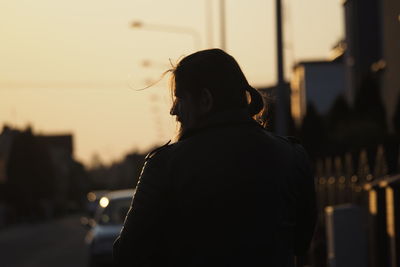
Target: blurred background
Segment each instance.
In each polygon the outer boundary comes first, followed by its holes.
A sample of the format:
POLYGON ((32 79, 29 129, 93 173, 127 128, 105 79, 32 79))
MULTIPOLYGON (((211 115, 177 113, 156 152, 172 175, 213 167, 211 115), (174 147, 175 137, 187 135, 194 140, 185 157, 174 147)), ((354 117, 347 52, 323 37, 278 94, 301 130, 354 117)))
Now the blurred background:
POLYGON ((396 0, 255 0, 245 1, 223 0, 187 0, 53 1, 0 0, 0 266, 97 266, 109 264, 112 243, 120 229, 147 153, 174 138, 178 126, 169 113, 171 98, 168 74, 163 78, 163 73, 174 66, 181 58, 197 50, 219 47, 231 54, 240 64, 251 85, 257 88, 265 98, 267 109, 263 115, 270 131, 299 138, 308 151, 313 164, 318 199, 319 219, 313 243, 304 264, 310 266, 400 266, 400 212, 399 208, 400 158, 400 2, 396 0))

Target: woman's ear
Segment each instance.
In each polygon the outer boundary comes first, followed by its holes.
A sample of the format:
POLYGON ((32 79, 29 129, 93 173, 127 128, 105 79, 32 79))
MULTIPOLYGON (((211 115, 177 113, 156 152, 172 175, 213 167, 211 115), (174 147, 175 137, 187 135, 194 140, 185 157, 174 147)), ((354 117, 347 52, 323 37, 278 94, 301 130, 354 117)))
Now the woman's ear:
POLYGON ((207 88, 203 88, 201 92, 200 106, 200 110, 203 114, 207 113, 212 110, 213 104, 213 97, 209 89, 207 88))

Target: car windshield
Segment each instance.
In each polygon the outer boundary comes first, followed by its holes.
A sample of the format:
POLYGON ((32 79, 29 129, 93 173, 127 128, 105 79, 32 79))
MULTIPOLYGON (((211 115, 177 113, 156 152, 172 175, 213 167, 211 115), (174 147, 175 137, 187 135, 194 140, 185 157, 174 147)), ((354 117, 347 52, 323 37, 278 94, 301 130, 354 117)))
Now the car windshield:
POLYGON ((99 215, 98 222, 99 224, 104 225, 123 224, 124 222, 125 217, 130 207, 131 202, 131 198, 122 198, 118 199, 111 199, 108 205, 101 211, 99 215))

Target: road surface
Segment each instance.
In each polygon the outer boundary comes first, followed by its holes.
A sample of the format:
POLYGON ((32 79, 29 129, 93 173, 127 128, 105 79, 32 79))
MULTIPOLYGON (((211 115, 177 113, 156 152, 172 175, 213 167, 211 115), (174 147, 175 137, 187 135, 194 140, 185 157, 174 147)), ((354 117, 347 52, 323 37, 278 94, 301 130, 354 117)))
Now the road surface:
POLYGON ((84 242, 84 238, 86 231, 84 227, 80 225, 79 216, 72 216, 44 223, 27 224, 9 227, 0 230, 0 267, 51 267, 55 266, 60 267, 82 267, 87 266, 87 251, 84 242))

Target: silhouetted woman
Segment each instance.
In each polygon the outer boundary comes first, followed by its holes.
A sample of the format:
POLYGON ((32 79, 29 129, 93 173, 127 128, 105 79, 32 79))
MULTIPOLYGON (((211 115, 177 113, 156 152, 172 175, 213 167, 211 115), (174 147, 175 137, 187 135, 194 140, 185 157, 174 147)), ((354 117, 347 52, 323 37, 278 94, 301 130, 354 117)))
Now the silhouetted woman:
POLYGON ((252 118, 264 108, 263 100, 257 90, 250 86, 235 59, 220 49, 211 49, 197 52, 182 59, 173 71, 173 82, 174 102, 171 112, 181 124, 181 133, 177 142, 163 146, 148 155, 130 210, 127 215, 124 227, 114 245, 114 258, 117 266, 269 266, 293 266, 295 256, 304 254, 308 249, 315 223, 315 202, 313 178, 305 151, 294 139, 277 136, 267 131, 252 118))

